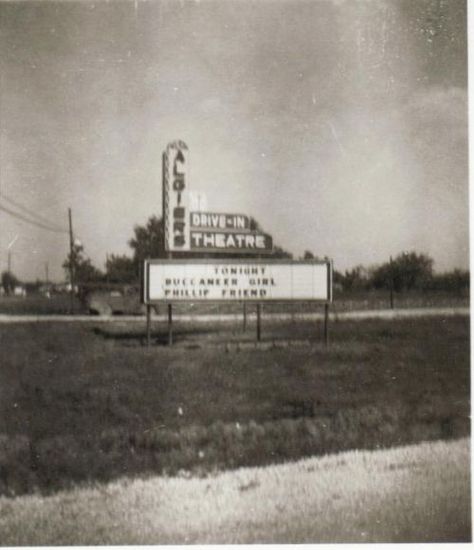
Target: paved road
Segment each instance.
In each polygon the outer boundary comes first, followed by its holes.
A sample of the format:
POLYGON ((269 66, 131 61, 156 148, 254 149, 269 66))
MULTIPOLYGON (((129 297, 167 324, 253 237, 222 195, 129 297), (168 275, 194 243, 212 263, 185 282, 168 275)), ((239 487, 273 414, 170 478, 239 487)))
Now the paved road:
MULTIPOLYGON (((339 321, 350 320, 382 319, 389 320, 404 318, 440 316, 450 317, 455 316, 468 316, 470 312, 470 307, 457 307, 453 308, 416 308, 393 310, 388 309, 378 310, 365 310, 345 312, 330 312, 330 319, 339 321)), ((0 323, 62 322, 130 322, 145 323, 145 318, 141 316, 107 316, 73 315, 12 315, 0 314, 0 323)), ((204 315, 176 314, 173 319, 180 322, 194 322, 237 321, 242 320, 242 314, 208 314, 204 315)), ((288 320, 320 320, 324 317, 322 313, 273 313, 263 314, 265 319, 281 321, 288 320)), ((159 322, 167 322, 167 315, 153 315, 151 320, 159 322)), ((252 318, 256 315, 248 313, 248 317, 252 318)))

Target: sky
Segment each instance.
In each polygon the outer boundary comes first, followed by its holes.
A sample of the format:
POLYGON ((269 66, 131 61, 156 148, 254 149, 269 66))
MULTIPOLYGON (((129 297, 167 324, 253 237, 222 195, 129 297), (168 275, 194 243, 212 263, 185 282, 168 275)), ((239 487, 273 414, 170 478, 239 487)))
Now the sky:
POLYGON ((22 280, 44 279, 47 265, 49 278, 60 282, 65 276, 62 264, 68 252, 68 207, 72 210, 73 231, 96 266, 103 269, 107 254, 132 254, 129 244, 135 224, 144 225, 151 215, 161 216, 161 156, 169 141, 182 140, 189 146, 189 189, 204 193, 210 211, 251 214, 276 243, 299 257, 307 250, 333 259, 336 270, 379 264, 404 251, 417 250, 433 257, 438 272, 469 266, 469 251, 466 3, 462 0, 256 0, 146 1, 119 2, 0 2, 0 208, 0 271, 6 270, 9 251, 12 271, 22 280), (3 209, 28 215, 11 201, 42 217, 55 232, 21 221, 3 209))

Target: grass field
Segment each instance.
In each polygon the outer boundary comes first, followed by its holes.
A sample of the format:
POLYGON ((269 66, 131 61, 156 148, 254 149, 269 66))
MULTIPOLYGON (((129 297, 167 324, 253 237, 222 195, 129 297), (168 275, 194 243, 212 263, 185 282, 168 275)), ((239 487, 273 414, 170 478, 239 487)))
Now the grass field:
POLYGON ((467 542, 471 540, 471 513, 469 459, 469 439, 459 441, 426 443, 414 446, 373 452, 351 452, 263 468, 242 469, 202 479, 167 478, 159 477, 146 480, 123 479, 111 484, 62 492, 52 497, 28 496, 11 499, 0 497, 0 542, 8 546, 45 545, 198 544, 381 542, 467 542))
POLYGON ((334 323, 328 350, 314 340, 321 328, 309 323, 290 323, 266 328, 265 337, 282 332, 295 337, 312 337, 314 346, 226 353, 214 346, 193 349, 193 337, 211 338, 217 326, 176 326, 177 341, 189 340, 189 347, 182 345, 172 349, 157 344, 146 350, 122 324, 121 330, 107 338, 91 324, 40 323, 0 326, 2 365, 0 372, 0 493, 11 495, 38 491, 49 492, 80 483, 111 480, 125 475, 136 476, 190 472, 204 474, 222 469, 276 463, 303 457, 357 448, 379 448, 421 441, 464 436, 469 434, 469 319, 464 317, 334 323))

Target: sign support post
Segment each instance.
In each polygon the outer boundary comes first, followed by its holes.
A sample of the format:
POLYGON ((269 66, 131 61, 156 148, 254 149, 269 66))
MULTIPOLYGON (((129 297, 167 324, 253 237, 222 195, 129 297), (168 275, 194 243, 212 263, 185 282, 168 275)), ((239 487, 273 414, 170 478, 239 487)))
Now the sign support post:
POLYGON ((151 333, 151 306, 147 304, 146 309, 146 316, 147 330, 146 328, 147 336, 147 345, 148 349, 150 347, 151 333))
POLYGON ((243 332, 246 332, 247 324, 247 313, 246 302, 243 302, 243 332))
POLYGON ((172 319, 172 305, 170 302, 168 305, 168 345, 171 347, 173 344, 173 340, 172 319))
POLYGON ((329 344, 329 304, 325 304, 324 325, 324 337, 325 345, 328 346, 329 344))
POLYGON ((257 341, 261 342, 261 303, 257 303, 257 341))

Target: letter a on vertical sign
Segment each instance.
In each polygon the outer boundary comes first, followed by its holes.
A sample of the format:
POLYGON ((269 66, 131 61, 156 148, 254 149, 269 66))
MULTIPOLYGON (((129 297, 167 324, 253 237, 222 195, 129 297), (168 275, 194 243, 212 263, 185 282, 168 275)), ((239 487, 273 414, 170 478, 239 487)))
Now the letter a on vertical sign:
POLYGON ((165 249, 168 251, 185 251, 190 249, 189 193, 188 168, 188 149, 185 143, 181 141, 175 141, 168 145, 163 155, 163 212, 165 249))

